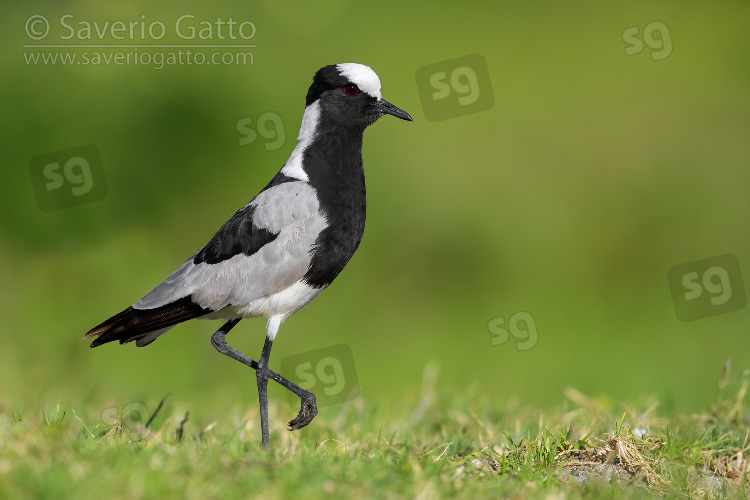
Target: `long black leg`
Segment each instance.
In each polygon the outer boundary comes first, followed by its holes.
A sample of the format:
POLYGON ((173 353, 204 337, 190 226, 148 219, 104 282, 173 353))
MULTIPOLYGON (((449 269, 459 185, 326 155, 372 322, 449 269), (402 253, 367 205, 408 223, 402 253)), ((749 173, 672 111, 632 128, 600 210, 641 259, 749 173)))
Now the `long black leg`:
POLYGON ((268 413, 267 383, 268 381, 268 363, 270 356, 271 347, 273 342, 267 335, 261 355, 256 372, 259 399, 261 420, 262 444, 264 448, 269 448, 268 413))
MULTIPOLYGON (((267 355, 266 358, 266 365, 264 371, 267 375, 267 379, 273 380, 292 392, 300 398, 301 402, 301 409, 297 416, 293 420, 289 422, 290 430, 298 430, 308 425, 314 418, 317 414, 316 398, 314 394, 301 388, 288 380, 272 371, 267 369, 267 355)), ((256 370, 259 368, 259 364, 239 351, 229 346, 226 341, 226 335, 241 319, 229 320, 218 330, 212 335, 211 340, 212 344, 219 352, 232 358, 256 370)), ((264 343, 264 353, 266 349, 266 345, 264 343)), ((268 349, 270 356, 270 343, 268 349)))

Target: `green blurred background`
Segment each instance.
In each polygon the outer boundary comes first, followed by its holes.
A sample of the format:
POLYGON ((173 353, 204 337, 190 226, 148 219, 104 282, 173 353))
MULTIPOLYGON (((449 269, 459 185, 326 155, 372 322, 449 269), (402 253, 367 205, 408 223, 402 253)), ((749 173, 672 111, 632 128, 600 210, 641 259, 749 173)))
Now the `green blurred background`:
MULTIPOLYGON (((320 66, 341 62, 364 62, 380 75, 383 97, 413 114, 413 124, 386 117, 366 131, 363 152, 368 185, 368 224, 361 248, 333 286, 283 325, 271 357, 272 368, 289 356, 343 342, 352 348, 365 406, 389 406, 419 393, 425 363, 439 361, 442 394, 462 394, 503 405, 510 399, 547 408, 560 405, 566 385, 611 402, 657 396, 668 410, 694 411, 713 401, 720 366, 730 356, 738 368, 750 367, 750 308, 685 323, 676 318, 666 274, 672 266, 728 253, 736 255, 746 276, 750 273, 747 221, 750 210, 750 5, 746 2, 584 2, 566 5, 539 2, 478 4, 389 2, 370 3, 188 2, 170 8, 141 1, 107 5, 86 0, 77 2, 29 2, 4 6, 1 25, 3 177, 0 200, 0 362, 1 398, 13 404, 154 401, 166 395, 191 407, 257 406, 254 373, 215 352, 208 339, 219 323, 195 321, 179 326, 147 348, 111 344, 91 351, 82 333, 137 300, 170 273, 275 175, 293 149, 311 77, 320 66), (253 65, 201 66, 27 65, 24 24, 34 14, 56 22, 67 13, 77 21, 162 20, 171 32, 159 43, 177 43, 170 27, 179 16, 190 13, 198 20, 251 20, 257 28, 253 65), (101 201, 44 214, 37 206, 27 166, 33 157, 93 143, 101 153, 109 193, 101 201), (492 109, 438 122, 426 121, 414 76, 419 67, 478 53, 486 59, 495 99, 492 109), (536 347, 520 352, 513 341, 492 347, 488 322, 521 311, 532 313, 539 334, 536 347), (674 51, 663 60, 653 60, 651 47, 627 57, 623 31, 655 21, 666 24, 674 51), (264 140, 240 146, 237 120, 276 112, 287 136, 283 147, 267 152, 264 140)), ((264 320, 242 321, 229 339, 254 358, 263 346, 264 320)), ((284 400, 283 391, 273 386, 271 398, 284 400)), ((107 36, 101 43, 124 44, 107 36)))

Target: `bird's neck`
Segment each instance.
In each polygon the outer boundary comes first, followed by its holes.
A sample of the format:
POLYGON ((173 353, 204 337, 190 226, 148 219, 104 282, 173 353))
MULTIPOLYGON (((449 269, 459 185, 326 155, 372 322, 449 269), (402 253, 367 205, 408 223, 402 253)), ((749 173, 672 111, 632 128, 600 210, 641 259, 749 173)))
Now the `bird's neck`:
POLYGON ((327 226, 318 237, 315 244, 318 251, 312 259, 304 280, 308 285, 318 288, 327 286, 339 274, 356 250, 363 236, 366 217, 366 200, 365 179, 361 151, 364 128, 356 129, 321 116, 309 143, 303 150, 301 164, 308 182, 315 190, 320 204, 319 209, 326 219, 327 226))
POLYGON ((310 182, 314 187, 337 186, 364 190, 364 175, 361 153, 364 127, 347 125, 338 121, 331 116, 321 111, 320 102, 316 101, 305 109, 298 138, 298 143, 281 172, 286 176, 310 182))
POLYGON ((337 191, 344 188, 364 192, 364 174, 362 162, 362 146, 364 127, 350 125, 336 120, 331 114, 321 110, 320 102, 316 101, 305 109, 303 117, 297 145, 285 169, 294 176, 308 181, 317 189, 332 188, 337 191))
POLYGON ((315 187, 325 184, 333 186, 339 186, 351 189, 360 188, 364 191, 364 175, 362 155, 363 132, 342 127, 325 127, 323 132, 317 135, 303 153, 303 164, 310 183, 315 187))

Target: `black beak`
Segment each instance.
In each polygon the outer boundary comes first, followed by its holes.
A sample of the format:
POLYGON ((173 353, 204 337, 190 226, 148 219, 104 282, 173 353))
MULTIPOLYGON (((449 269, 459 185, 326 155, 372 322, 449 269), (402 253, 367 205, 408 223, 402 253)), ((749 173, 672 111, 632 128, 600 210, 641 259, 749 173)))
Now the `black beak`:
POLYGON ((412 117, 406 112, 381 98, 380 100, 376 101, 375 106, 377 108, 385 114, 389 114, 401 119, 409 121, 413 121, 412 117))

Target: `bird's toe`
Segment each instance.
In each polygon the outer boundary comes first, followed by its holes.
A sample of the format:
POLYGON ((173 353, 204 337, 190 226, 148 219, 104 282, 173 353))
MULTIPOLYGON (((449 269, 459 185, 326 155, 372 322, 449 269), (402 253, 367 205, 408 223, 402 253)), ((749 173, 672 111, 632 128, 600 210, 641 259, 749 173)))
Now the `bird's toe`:
POLYGON ((303 397, 301 403, 301 408, 299 414, 292 420, 289 423, 290 430, 298 430, 310 424, 317 414, 317 409, 315 397, 311 392, 309 397, 303 397))

